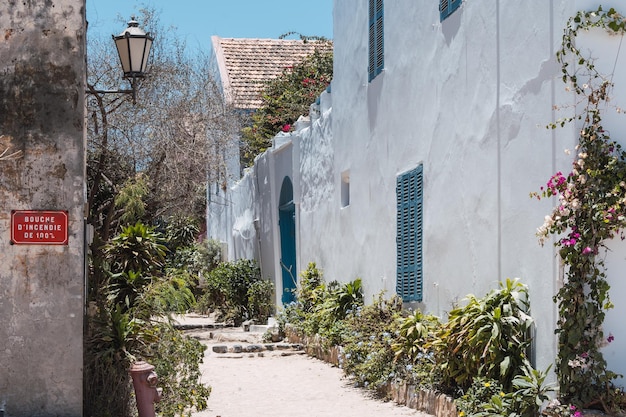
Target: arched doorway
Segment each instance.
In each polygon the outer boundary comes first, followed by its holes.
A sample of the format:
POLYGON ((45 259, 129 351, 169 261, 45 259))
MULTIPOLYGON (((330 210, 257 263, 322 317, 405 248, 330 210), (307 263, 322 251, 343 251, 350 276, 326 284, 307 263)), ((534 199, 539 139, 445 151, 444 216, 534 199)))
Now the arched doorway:
POLYGON ((283 290, 281 299, 283 304, 287 304, 295 300, 295 291, 297 284, 296 249, 295 222, 295 206, 293 200, 293 188, 292 183, 289 177, 285 177, 282 184, 279 201, 280 254, 280 262, 282 274, 282 284, 283 290))

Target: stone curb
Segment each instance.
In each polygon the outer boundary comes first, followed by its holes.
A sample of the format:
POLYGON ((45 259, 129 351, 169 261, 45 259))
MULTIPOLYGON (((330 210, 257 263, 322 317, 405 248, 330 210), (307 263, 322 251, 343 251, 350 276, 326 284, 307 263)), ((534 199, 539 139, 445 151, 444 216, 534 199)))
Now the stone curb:
POLYGON ((173 327, 178 330, 184 330, 205 329, 223 329, 227 327, 229 327, 222 323, 213 323, 209 324, 175 324, 173 327))
POLYGON ((282 351, 282 353, 289 353, 287 351, 304 353, 302 344, 294 343, 289 344, 285 343, 279 343, 277 344, 252 344, 246 345, 238 344, 234 344, 230 346, 226 345, 216 345, 212 347, 212 352, 221 354, 232 353, 236 354, 243 353, 252 353, 268 351, 282 351))

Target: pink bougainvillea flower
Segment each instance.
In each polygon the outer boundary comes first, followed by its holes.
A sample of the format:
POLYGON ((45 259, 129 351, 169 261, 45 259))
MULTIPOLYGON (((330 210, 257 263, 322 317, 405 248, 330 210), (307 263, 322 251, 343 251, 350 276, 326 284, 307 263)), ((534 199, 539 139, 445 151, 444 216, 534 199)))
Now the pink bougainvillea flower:
POLYGON ((562 239, 561 244, 562 242, 562 245, 567 247, 572 246, 574 246, 576 243, 576 239, 571 238, 573 239, 562 239))
POLYGON ((592 253, 592 249, 588 246, 583 249, 582 254, 585 255, 592 253))
POLYGON ((291 126, 290 124, 286 124, 282 127, 282 131, 285 132, 289 132, 291 130, 291 126))

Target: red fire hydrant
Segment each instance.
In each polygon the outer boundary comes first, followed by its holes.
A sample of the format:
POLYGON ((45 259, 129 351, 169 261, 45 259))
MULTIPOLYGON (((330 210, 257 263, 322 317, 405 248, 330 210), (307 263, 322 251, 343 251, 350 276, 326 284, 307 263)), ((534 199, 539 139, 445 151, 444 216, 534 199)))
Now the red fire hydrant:
POLYGON ((156 387, 158 381, 158 377, 154 370, 154 366, 144 361, 136 361, 131 367, 130 371, 136 396, 136 400, 138 412, 138 417, 155 417, 155 411, 154 404, 161 400, 162 389, 156 387))

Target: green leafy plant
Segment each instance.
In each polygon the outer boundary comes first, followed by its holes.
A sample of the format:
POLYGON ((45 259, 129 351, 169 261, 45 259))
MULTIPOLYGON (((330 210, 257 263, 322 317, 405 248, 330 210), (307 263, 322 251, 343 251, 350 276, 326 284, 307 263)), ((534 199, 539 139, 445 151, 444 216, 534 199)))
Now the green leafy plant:
POLYGON ((490 403, 494 397, 502 397, 505 395, 503 387, 497 380, 481 377, 476 377, 464 394, 455 400, 459 416, 461 417, 468 416, 472 416, 484 410, 486 404, 490 403))
POLYGON ((256 322, 264 324, 267 323, 268 318, 272 315, 275 309, 273 301, 274 295, 274 286, 272 282, 268 280, 258 280, 260 281, 253 282, 248 289, 247 296, 248 294, 248 303, 250 315, 256 322))
POLYGON ((234 262, 224 262, 207 274, 205 289, 199 303, 201 309, 208 311, 216 311, 220 312, 219 319, 232 322, 235 326, 241 325, 243 321, 251 319, 261 321, 266 321, 267 317, 256 316, 258 314, 267 315, 268 311, 273 309, 271 300, 273 293, 273 288, 269 290, 268 284, 256 284, 253 290, 253 294, 249 293, 249 289, 258 282, 262 281, 260 270, 256 261, 242 259, 234 262), (251 299, 254 304, 250 304, 251 299))
POLYGON ((150 306, 152 314, 165 315, 171 313, 177 313, 181 314, 185 313, 194 307, 196 301, 192 289, 194 281, 191 275, 187 272, 183 270, 168 270, 166 274, 162 277, 153 281, 150 286, 141 296, 145 298, 144 303, 150 306))
POLYGON ((188 216, 177 215, 169 217, 165 229, 165 238, 168 243, 168 246, 171 251, 175 251, 181 248, 192 246, 195 242, 200 232, 200 229, 194 220, 188 216))
POLYGON ((333 317, 337 320, 342 320, 350 313, 363 304, 363 295, 362 282, 360 278, 358 278, 353 281, 348 282, 340 286, 337 290, 332 292, 330 298, 334 301, 331 310, 333 317))
POLYGON ((279 315, 278 319, 280 330, 284 332, 284 324, 287 322, 300 333, 309 336, 318 335, 322 337, 322 344, 326 347, 341 344, 341 337, 344 332, 343 321, 348 315, 363 305, 363 296, 362 281, 358 278, 353 281, 342 284, 335 281, 326 284, 323 279, 322 273, 317 267, 315 263, 310 263, 306 270, 302 272, 296 293, 296 301, 285 307, 284 311, 279 315))
POLYGON ((193 408, 200 410, 205 408, 210 389, 200 382, 199 366, 205 347, 195 340, 189 339, 170 325, 167 318, 171 312, 184 312, 193 305, 194 298, 190 288, 190 275, 179 269, 163 269, 165 251, 159 234, 139 223, 134 226, 128 226, 105 247, 107 261, 91 262, 92 274, 108 276, 101 289, 91 299, 85 339, 85 395, 86 413, 95 417, 113 415, 132 416, 131 407, 133 391, 128 371, 132 362, 140 358, 147 360, 155 366, 160 378, 160 386, 171 392, 159 403, 160 414, 166 416, 183 415, 193 408))
POLYGON ((146 203, 144 201, 149 193, 147 178, 142 174, 136 174, 134 177, 127 180, 114 200, 115 207, 121 210, 120 221, 122 225, 132 224, 137 222, 141 222, 146 214, 146 203))
POLYGON ((511 400, 515 402, 519 414, 524 417, 534 417, 539 416, 542 407, 546 401, 550 399, 550 395, 555 389, 552 384, 547 384, 546 381, 551 365, 544 371, 536 370, 527 361, 522 368, 523 374, 518 374, 513 381, 513 387, 514 391, 511 395, 511 400))
POLYGON ((310 327, 311 317, 312 313, 316 310, 323 301, 326 294, 326 286, 323 280, 323 276, 322 271, 318 269, 315 263, 309 263, 306 270, 302 271, 295 294, 297 300, 285 306, 283 310, 278 315, 277 319, 280 333, 284 335, 286 325, 288 324, 299 333, 306 335, 313 335, 317 330, 318 326, 310 327))
POLYGON ((105 246, 104 251, 105 258, 110 262, 112 271, 116 273, 132 271, 139 273, 143 273, 150 274, 159 271, 164 265, 166 250, 162 236, 151 227, 138 222, 134 225, 123 227, 122 232, 116 236, 105 246))
POLYGON ((155 370, 159 377, 159 385, 163 390, 163 400, 156 407, 156 412, 164 417, 185 416, 190 416, 192 411, 207 409, 207 401, 211 392, 211 388, 198 382, 202 379, 198 364, 202 363, 205 347, 197 340, 187 336, 167 325, 159 325, 158 332, 159 343, 153 345, 152 360, 155 370))
POLYGON ((402 357, 406 357, 410 362, 415 364, 419 362, 422 357, 431 353, 429 349, 433 342, 441 326, 438 318, 432 315, 425 315, 419 310, 415 310, 410 316, 399 318, 399 334, 397 340, 392 346, 395 353, 396 360, 400 360, 402 357))
POLYGON ((516 280, 507 279, 505 283, 500 283, 500 289, 491 291, 481 299, 471 294, 467 298, 467 304, 463 307, 455 308, 449 312, 449 321, 442 326, 439 338, 434 344, 446 383, 464 388, 470 387, 474 377, 483 377, 500 381, 505 389, 509 389, 515 376, 526 359, 526 353, 530 343, 529 334, 533 321, 529 314, 529 305, 527 299, 527 287, 516 280))
MULTIPOLYGON (((491 394, 487 400, 484 398, 487 391, 483 391, 480 398, 482 402, 473 403, 471 408, 465 414, 479 417, 513 416, 528 417, 536 417, 540 415, 541 408, 545 401, 549 400, 549 393, 554 390, 551 386, 545 384, 549 369, 543 372, 533 369, 529 363, 525 363, 521 369, 523 373, 516 376, 513 381, 512 391, 507 393, 501 390, 491 394)), ((493 386, 500 388, 494 381, 493 386)), ((456 402, 461 406, 467 405, 462 403, 456 402)), ((484 386, 490 385, 488 381, 484 386)))
POLYGON ((296 298, 299 308, 304 312, 313 312, 315 308, 321 304, 326 294, 326 286, 323 277, 322 271, 318 269, 316 263, 309 263, 306 270, 301 273, 301 279, 298 284, 298 287, 296 291, 296 298))
POLYGON ((397 329, 398 319, 401 313, 402 303, 398 296, 385 301, 381 293, 370 305, 359 307, 346 318, 344 327, 343 344, 344 357, 342 365, 345 372, 353 378, 357 386, 365 387, 374 391, 379 392, 397 378, 394 362, 395 353, 392 347, 397 329))
POLYGON ((534 320, 529 316, 527 287, 516 280, 508 280, 480 299, 470 294, 468 304, 451 312, 449 321, 442 324, 437 317, 424 314, 420 310, 409 313, 402 308, 402 300, 396 296, 386 299, 380 294, 368 305, 360 304, 360 297, 355 295, 362 290, 359 280, 341 285, 335 281, 325 284, 320 270, 312 263, 302 272, 295 300, 279 314, 278 322, 295 328, 301 335, 310 336, 324 347, 340 346, 339 365, 357 386, 364 387, 380 395, 388 395, 390 384, 402 384, 408 387, 440 391, 460 396, 457 405, 461 415, 483 415, 535 416, 553 388, 544 383, 549 370, 542 372, 533 369, 525 356, 530 345, 529 332, 534 320), (356 301, 339 308, 346 299, 356 301))

